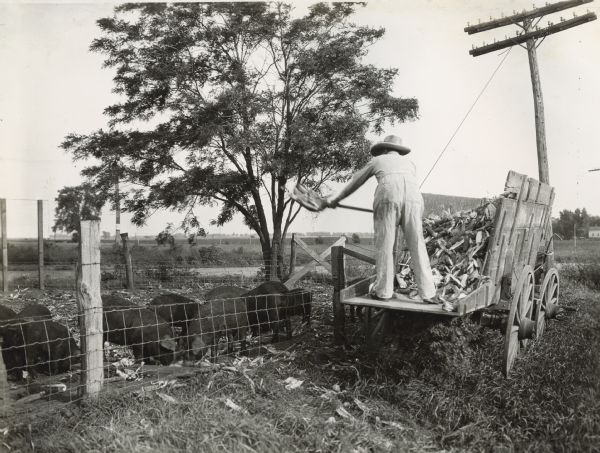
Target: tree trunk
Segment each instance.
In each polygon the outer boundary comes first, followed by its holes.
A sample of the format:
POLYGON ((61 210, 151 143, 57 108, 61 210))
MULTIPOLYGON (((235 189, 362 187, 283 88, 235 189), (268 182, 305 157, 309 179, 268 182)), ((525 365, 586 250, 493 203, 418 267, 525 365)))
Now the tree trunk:
POLYGON ((261 247, 266 281, 273 280, 280 280, 284 278, 283 272, 284 270, 284 250, 283 246, 284 238, 282 237, 281 228, 276 226, 270 243, 265 241, 264 243, 261 238, 261 247))
POLYGON ((261 245, 263 261, 264 271, 264 276, 266 281, 270 281, 270 274, 271 270, 269 265, 271 256, 271 244, 265 241, 261 237, 261 245))
POLYGON ((270 279, 281 279, 281 274, 279 257, 281 254, 281 225, 274 225, 274 229, 272 237, 271 252, 269 265, 270 271, 269 273, 270 279))
POLYGON ((282 238, 280 247, 279 248, 279 252, 277 258, 278 272, 278 276, 279 280, 283 280, 285 277, 284 269, 285 265, 284 258, 284 242, 285 238, 282 238))

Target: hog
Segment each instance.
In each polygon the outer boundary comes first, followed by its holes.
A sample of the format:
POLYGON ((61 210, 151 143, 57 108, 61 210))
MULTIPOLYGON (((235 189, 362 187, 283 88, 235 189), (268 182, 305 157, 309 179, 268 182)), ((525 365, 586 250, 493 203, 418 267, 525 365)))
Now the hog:
POLYGON ((147 359, 151 361, 158 361, 164 365, 168 365, 174 360, 177 347, 172 330, 167 322, 153 310, 137 306, 117 296, 103 296, 103 318, 104 340, 132 348, 134 355, 137 359, 147 359))
POLYGON ((21 321, 13 310, 3 305, 0 305, 0 335, 2 338, 2 355, 8 374, 15 375, 25 366, 25 360, 24 339, 21 321))
POLYGON ((25 339, 25 350, 27 362, 27 369, 33 376, 37 372, 45 373, 53 375, 64 373, 70 370, 73 363, 79 362, 81 353, 79 348, 74 340, 71 336, 67 327, 57 322, 50 320, 24 320, 22 325, 25 339))
POLYGON ((203 348, 201 339, 202 329, 200 321, 199 309, 200 304, 191 299, 181 295, 173 293, 168 293, 155 297, 150 303, 148 308, 154 311, 174 327, 180 327, 182 330, 181 336, 184 343, 184 348, 195 357, 201 354, 203 348))
POLYGON ((26 305, 19 314, 20 319, 47 320, 52 320, 52 314, 46 306, 39 304, 33 304, 26 305))
POLYGON ((225 336, 228 338, 228 351, 230 354, 233 350, 233 344, 230 340, 236 340, 240 341, 242 350, 246 350, 246 339, 249 322, 245 299, 241 298, 223 299, 212 300, 200 306, 200 324, 202 333, 200 337, 201 354, 204 355, 208 347, 213 346, 213 357, 215 357, 217 344, 220 337, 225 336))
POLYGON ((310 326, 312 306, 312 293, 309 291, 302 288, 296 288, 284 293, 285 309, 285 317, 288 318, 295 315, 302 316, 302 322, 310 326))
POLYGON ((240 287, 232 286, 222 286, 220 287, 214 288, 206 293, 204 297, 208 300, 224 299, 237 298, 248 292, 248 290, 240 287))
POLYGON ((270 281, 264 283, 242 295, 246 302, 249 324, 253 335, 257 336, 260 332, 273 331, 272 342, 278 341, 280 326, 282 324, 286 327, 288 339, 291 338, 291 324, 289 319, 286 315, 284 295, 288 290, 284 285, 277 281, 270 281))
POLYGON ((149 304, 149 308, 154 310, 164 319, 175 326, 185 329, 188 321, 198 318, 198 310, 199 304, 191 299, 181 295, 173 293, 167 293, 155 297, 149 304))
POLYGON ((0 321, 8 321, 13 320, 18 318, 18 316, 15 311, 14 311, 8 307, 4 306, 5 305, 0 305, 0 321))
POLYGON ((137 305, 118 295, 112 294, 110 295, 103 295, 101 296, 103 307, 119 308, 130 307, 136 307, 137 305))

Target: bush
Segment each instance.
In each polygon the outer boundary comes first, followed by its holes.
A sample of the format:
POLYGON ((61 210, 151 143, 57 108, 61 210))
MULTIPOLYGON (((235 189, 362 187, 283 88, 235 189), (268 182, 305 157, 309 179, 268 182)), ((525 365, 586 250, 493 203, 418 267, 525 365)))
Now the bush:
POLYGON ((46 240, 44 243, 44 260, 45 264, 64 263, 76 263, 78 259, 78 249, 76 244, 65 242, 58 243, 46 240))
POLYGON ((37 247, 29 246, 22 246, 8 243, 8 262, 12 264, 36 263, 38 259, 37 247))
POLYGON ((110 248, 105 248, 101 249, 101 262, 104 264, 120 264, 124 262, 124 255, 121 245, 120 247, 117 243, 113 243, 110 248))
POLYGON ((161 263, 155 268, 147 268, 143 270, 143 276, 150 280, 156 280, 162 282, 168 282, 172 280, 173 276, 173 266, 166 263, 161 263))
POLYGON ((210 265, 221 264, 224 262, 222 258, 225 252, 221 248, 214 246, 208 247, 200 247, 197 252, 198 254, 199 262, 204 265, 210 265))
POLYGON ((324 240, 323 238, 319 236, 320 237, 315 238, 315 244, 320 244, 318 245, 324 244, 324 240))
POLYGON ((360 243, 360 237, 357 233, 353 233, 352 236, 352 242, 356 244, 360 243))
POLYGON ((586 286, 591 289, 600 290, 600 263, 592 263, 588 264, 581 264, 564 266, 560 272, 562 276, 575 282, 586 286))
POLYGON ((162 231, 158 233, 158 235, 154 238, 158 246, 167 245, 174 247, 175 243, 175 239, 172 234, 173 230, 172 231, 173 224, 169 223, 166 228, 162 231))

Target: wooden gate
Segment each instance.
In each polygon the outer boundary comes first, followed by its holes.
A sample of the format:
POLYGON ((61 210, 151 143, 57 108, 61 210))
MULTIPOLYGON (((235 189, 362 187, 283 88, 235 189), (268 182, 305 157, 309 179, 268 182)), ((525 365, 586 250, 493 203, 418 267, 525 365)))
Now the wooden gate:
POLYGON ((347 238, 343 235, 334 243, 320 254, 318 254, 313 250, 301 239, 294 234, 293 233, 291 241, 290 274, 284 284, 287 288, 292 289, 297 282, 304 276, 315 269, 317 265, 322 265, 331 275, 332 271, 332 265, 326 260, 331 254, 332 247, 343 246, 346 242, 347 238), (308 254, 313 260, 298 270, 295 270, 296 254, 296 247, 298 246, 308 254))

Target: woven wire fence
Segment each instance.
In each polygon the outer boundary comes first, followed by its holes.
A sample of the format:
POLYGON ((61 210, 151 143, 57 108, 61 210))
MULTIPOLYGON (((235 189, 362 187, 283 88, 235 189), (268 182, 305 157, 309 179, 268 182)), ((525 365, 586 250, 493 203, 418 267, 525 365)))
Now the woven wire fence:
POLYGON ((9 396, 15 403, 17 413, 26 411, 44 401, 49 402, 67 403, 77 400, 82 391, 77 373, 80 369, 81 351, 79 344, 79 331, 78 316, 66 317, 53 317, 47 307, 39 304, 30 304, 17 314, 2 306, 1 312, 0 331, 2 338, 2 355, 10 388, 9 396))
MULTIPOLYGON (((164 289, 201 288, 216 284, 235 284, 243 286, 252 286, 266 280, 268 273, 269 261, 256 260, 241 266, 201 266, 171 261, 163 261, 148 263, 133 263, 132 268, 134 285, 135 289, 164 289)), ((44 268, 44 285, 46 289, 65 290, 74 290, 76 283, 76 274, 77 264, 72 262, 48 264, 44 268)), ((8 264, 8 284, 9 290, 21 290, 25 288, 39 288, 39 282, 38 270, 36 263, 8 264)), ((127 288, 127 278, 125 264, 102 264, 101 269, 101 289, 106 290, 117 290, 127 288)), ((310 272, 303 276, 303 280, 327 281, 332 277, 321 265, 315 265, 310 272)), ((289 273, 289 263, 280 265, 280 271, 277 277, 285 280, 289 273)), ((297 265, 296 271, 309 263, 308 259, 297 265)), ((330 257, 325 260, 330 262, 330 257)))
MULTIPOLYGON (((102 371, 104 389, 112 390, 130 390, 167 377, 170 371, 176 373, 211 370, 220 365, 264 356, 267 344, 295 338, 311 324, 312 292, 301 288, 288 290, 279 282, 268 282, 250 289, 237 286, 216 286, 199 297, 166 292, 134 302, 123 294, 115 293, 102 295, 103 356, 102 371)), ((53 316, 46 306, 39 304, 28 304, 18 313, 3 310, 0 332, 4 340, 2 354, 10 384, 10 394, 16 413, 34 413, 38 415, 58 410, 61 406, 82 400, 85 387, 82 378, 83 346, 81 342, 79 316, 53 316)))
MULTIPOLYGON (((174 373, 172 365, 177 365, 178 374, 209 370, 221 364, 266 357, 270 342, 289 341, 305 330, 313 313, 311 287, 332 285, 332 278, 327 265, 331 266, 331 257, 323 259, 325 265, 314 262, 308 254, 298 251, 295 271, 304 274, 294 285, 297 289, 290 290, 278 282, 265 282, 270 263, 261 259, 251 260, 245 259, 237 266, 229 266, 219 263, 208 265, 187 260, 174 259, 150 262, 142 260, 132 262, 135 293, 124 291, 127 286, 125 265, 114 259, 101 267, 102 313, 103 336, 102 349, 103 362, 101 375, 105 389, 118 390, 154 385, 174 373)), ((27 311, 1 317, 0 326, 4 338, 3 353, 11 385, 11 394, 17 413, 53 411, 62 405, 82 400, 85 388, 82 377, 83 346, 80 336, 80 319, 74 292, 75 286, 76 263, 71 259, 64 262, 52 262, 44 267, 46 289, 58 290, 60 310, 53 307, 53 315, 44 305, 24 307, 27 311)), ((15 273, 8 286, 17 296, 36 286, 38 276, 35 264, 21 262, 8 268, 15 273)), ((373 265, 347 255, 345 261, 346 285, 373 275, 373 265)), ((282 282, 289 276, 289 262, 284 261, 279 273, 282 282)), ((364 251, 372 254, 372 248, 365 247, 364 251)), ((319 312, 329 307, 317 307, 319 312)))

